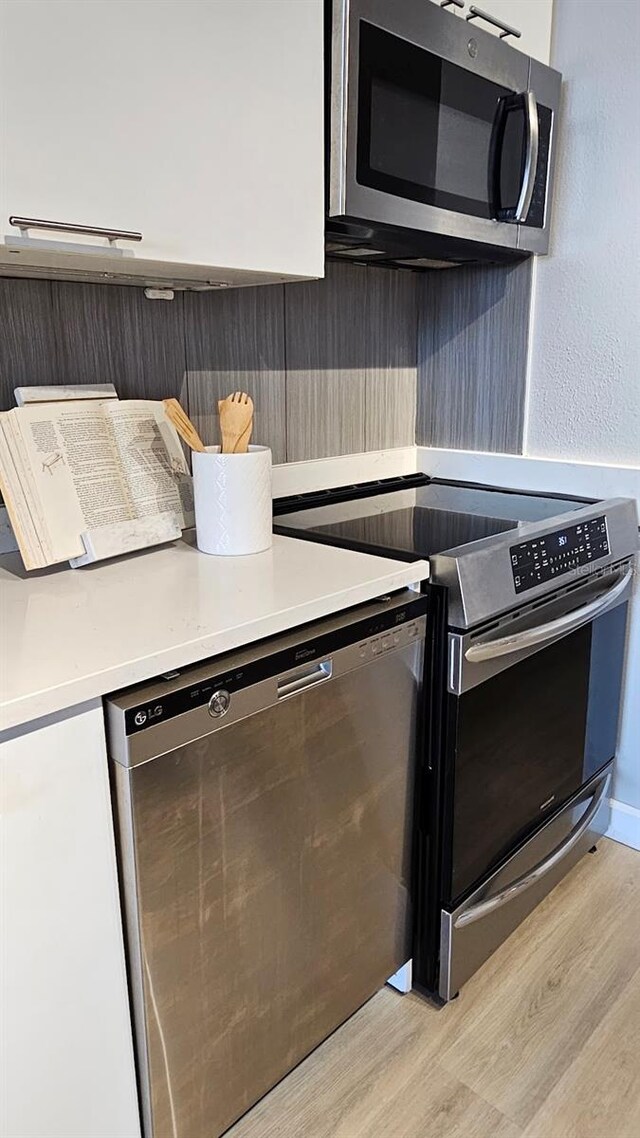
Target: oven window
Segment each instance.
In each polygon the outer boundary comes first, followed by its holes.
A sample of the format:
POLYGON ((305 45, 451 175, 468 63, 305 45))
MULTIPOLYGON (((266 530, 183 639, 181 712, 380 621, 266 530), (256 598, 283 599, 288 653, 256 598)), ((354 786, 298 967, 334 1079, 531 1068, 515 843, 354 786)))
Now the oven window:
POLYGON ((586 626, 530 656, 466 692, 457 699, 457 745, 455 754, 451 894, 455 901, 515 848, 519 843, 582 786, 591 658, 591 624, 586 626))
MULTIPOLYGON (((360 50, 357 177, 359 183, 398 196, 474 216, 489 218, 492 214, 490 203, 490 158, 492 131, 500 99, 512 93, 507 89, 363 21, 360 25, 360 50)), ((522 179, 525 145, 525 117, 514 114, 510 116, 501 151, 500 185, 502 202, 516 204, 522 179)))
POLYGON ((627 603, 620 604, 583 627, 531 655, 457 697, 451 697, 456 703, 451 881, 451 901, 459 899, 615 756, 623 674, 627 603))

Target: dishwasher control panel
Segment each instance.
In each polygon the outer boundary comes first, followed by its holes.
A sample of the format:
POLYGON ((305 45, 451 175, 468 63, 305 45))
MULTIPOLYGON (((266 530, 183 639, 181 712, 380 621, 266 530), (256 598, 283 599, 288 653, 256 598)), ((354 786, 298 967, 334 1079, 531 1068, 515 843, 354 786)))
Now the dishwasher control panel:
POLYGON ((389 608, 326 631, 316 625, 307 639, 301 638, 291 644, 291 633, 280 639, 289 643, 281 648, 275 639, 263 655, 255 659, 255 651, 247 653, 251 658, 244 662, 240 651, 228 656, 226 669, 224 657, 211 661, 212 671, 203 677, 203 664, 182 673, 172 672, 154 684, 153 698, 143 699, 147 685, 140 685, 140 702, 127 698, 124 713, 125 736, 131 736, 197 708, 207 706, 212 718, 222 720, 229 710, 235 692, 328 656, 351 644, 364 662, 419 639, 424 630, 423 617, 428 608, 428 597, 417 592, 407 603, 399 605, 396 598, 386 598, 389 608), (200 678, 189 680, 196 671, 200 678))
POLYGON ((420 625, 416 620, 404 625, 399 629, 390 630, 363 642, 359 646, 360 658, 373 658, 403 645, 418 637, 421 631, 420 625))

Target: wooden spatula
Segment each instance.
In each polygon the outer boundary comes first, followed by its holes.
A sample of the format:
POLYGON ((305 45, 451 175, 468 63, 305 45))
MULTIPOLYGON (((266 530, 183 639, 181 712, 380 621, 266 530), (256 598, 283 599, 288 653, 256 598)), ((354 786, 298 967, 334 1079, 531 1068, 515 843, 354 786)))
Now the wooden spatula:
POLYGON ((222 440, 221 453, 247 453, 252 430, 254 406, 251 398, 245 392, 237 392, 218 402, 222 440))
POLYGON ((205 452, 205 447, 192 422, 177 399, 170 398, 163 401, 164 410, 168 418, 173 425, 180 436, 193 451, 205 452))

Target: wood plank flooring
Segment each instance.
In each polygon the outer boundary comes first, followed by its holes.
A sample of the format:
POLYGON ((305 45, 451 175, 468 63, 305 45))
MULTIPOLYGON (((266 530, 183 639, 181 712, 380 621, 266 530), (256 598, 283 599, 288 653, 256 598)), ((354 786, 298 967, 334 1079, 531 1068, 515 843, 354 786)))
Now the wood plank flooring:
POLYGON ((385 987, 227 1133, 227 1138, 633 1138, 640 1133, 640 853, 604 839, 595 855, 586 857, 462 990, 458 999, 439 1011, 413 994, 403 997, 385 987))

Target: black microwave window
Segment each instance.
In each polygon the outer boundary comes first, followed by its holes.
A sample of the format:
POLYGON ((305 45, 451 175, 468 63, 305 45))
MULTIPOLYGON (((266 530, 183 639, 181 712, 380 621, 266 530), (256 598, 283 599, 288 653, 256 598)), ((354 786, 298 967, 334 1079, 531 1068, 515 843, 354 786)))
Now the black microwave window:
MULTIPOLYGON (((508 89, 361 20, 358 121, 357 182, 397 196, 478 217, 491 218, 491 140, 500 100, 511 93, 508 89)), ((521 184, 525 141, 524 116, 512 115, 501 150, 501 185, 504 199, 516 202, 521 184)))

